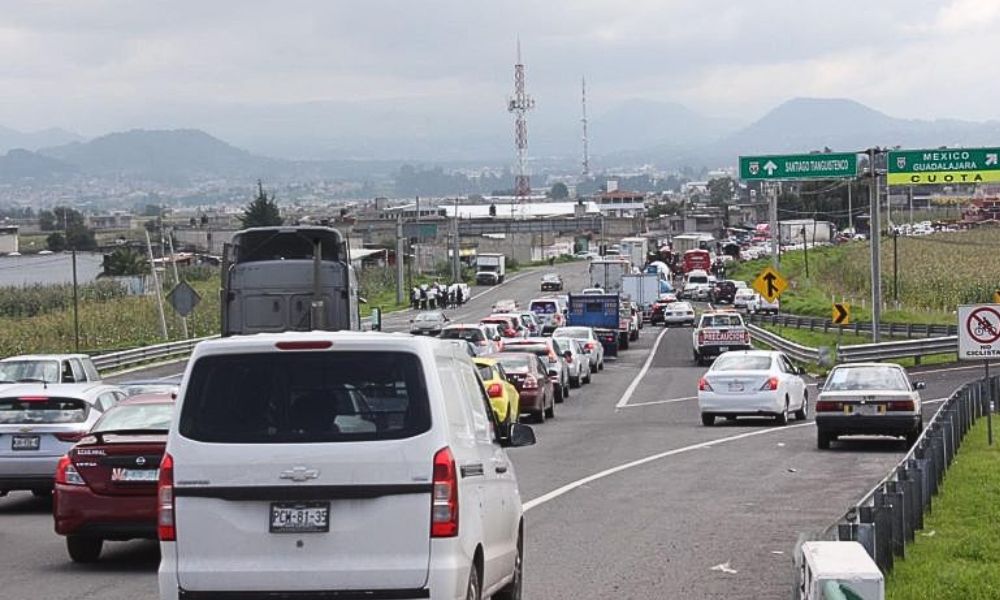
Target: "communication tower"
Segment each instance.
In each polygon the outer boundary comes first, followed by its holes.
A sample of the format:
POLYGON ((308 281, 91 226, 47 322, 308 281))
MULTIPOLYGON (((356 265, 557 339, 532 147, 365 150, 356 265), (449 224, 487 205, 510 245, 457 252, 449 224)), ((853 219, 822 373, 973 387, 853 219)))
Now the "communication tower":
POLYGON ((508 99, 508 111, 515 116, 515 135, 516 157, 515 192, 516 200, 519 205, 531 194, 530 178, 527 171, 527 130, 526 113, 534 107, 535 101, 525 92, 525 84, 524 67, 521 57, 520 43, 518 39, 517 44, 517 59, 514 68, 514 95, 508 99))
POLYGON ((582 116, 581 120, 582 128, 582 147, 583 151, 582 168, 582 176, 585 180, 590 174, 589 156, 588 135, 588 123, 586 105, 586 87, 585 78, 581 78, 582 104, 582 116))

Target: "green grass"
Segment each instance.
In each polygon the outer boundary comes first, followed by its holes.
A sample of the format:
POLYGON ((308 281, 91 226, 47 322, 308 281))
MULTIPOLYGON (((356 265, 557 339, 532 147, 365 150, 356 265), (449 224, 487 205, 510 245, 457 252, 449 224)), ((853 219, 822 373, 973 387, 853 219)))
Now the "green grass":
POLYGON ((933 511, 925 517, 924 529, 916 534, 916 542, 906 547, 906 559, 897 561, 886 583, 887 600, 994 600, 1000 597, 1000 501, 1000 444, 986 445, 986 420, 981 420, 969 432, 952 466, 948 471, 939 495, 934 500, 933 511))

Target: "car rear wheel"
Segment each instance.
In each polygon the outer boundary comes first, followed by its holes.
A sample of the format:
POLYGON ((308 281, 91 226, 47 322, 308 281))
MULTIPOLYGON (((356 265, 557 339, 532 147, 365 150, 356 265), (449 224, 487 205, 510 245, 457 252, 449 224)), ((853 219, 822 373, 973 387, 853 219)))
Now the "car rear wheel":
POLYGON ((708 413, 701 413, 701 419, 703 426, 713 426, 715 422, 715 415, 708 413))
POLYGON ((808 393, 803 394, 802 404, 801 408, 794 413, 796 420, 803 420, 807 419, 808 407, 808 393))
POLYGON ((549 419, 554 418, 554 405, 555 404, 551 405, 544 411, 545 417, 549 419))
POLYGON ((574 388, 578 388, 582 386, 582 381, 581 376, 577 376, 570 379, 570 387, 574 388))
POLYGON ((777 425, 782 426, 787 425, 789 418, 789 400, 786 396, 784 407, 782 412, 778 413, 775 417, 775 421, 777 425))
POLYGON ((540 410, 536 412, 531 413, 534 421, 538 424, 544 424, 545 420, 545 413, 548 412, 548 408, 543 410, 540 410))
POLYGON ((517 553, 515 557, 515 563, 511 581, 505 586, 497 592, 492 595, 492 600, 521 600, 522 596, 523 555, 523 543, 521 535, 519 535, 517 545, 517 553))
POLYGON ((66 537, 67 550, 70 557, 74 562, 83 563, 95 562, 99 558, 103 544, 103 539, 95 537, 75 536, 71 536, 66 537))
POLYGON ((471 569, 467 587, 466 600, 481 600, 481 593, 478 569, 474 563, 471 569))

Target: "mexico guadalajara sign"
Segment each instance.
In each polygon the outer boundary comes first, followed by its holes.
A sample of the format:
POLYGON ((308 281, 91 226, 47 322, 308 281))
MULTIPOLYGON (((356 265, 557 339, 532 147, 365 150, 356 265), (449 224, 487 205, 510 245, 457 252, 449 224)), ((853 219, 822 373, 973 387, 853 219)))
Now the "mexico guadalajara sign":
POLYGON ((970 149, 955 148, 951 149, 890 151, 888 155, 887 172, 888 185, 907 185, 964 183, 1000 182, 1000 148, 982 148, 970 149))

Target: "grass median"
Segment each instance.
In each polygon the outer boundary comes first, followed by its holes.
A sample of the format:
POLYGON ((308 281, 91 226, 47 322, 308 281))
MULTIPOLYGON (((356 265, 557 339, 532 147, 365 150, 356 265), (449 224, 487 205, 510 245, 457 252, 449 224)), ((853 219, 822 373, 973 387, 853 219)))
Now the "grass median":
POLYGON ((938 495, 934 499, 933 510, 925 519, 924 530, 917 532, 915 543, 907 546, 905 559, 897 562, 886 583, 887 600, 994 600, 1000 597, 1000 470, 1000 443, 987 445, 987 424, 983 418, 967 435, 938 495))

